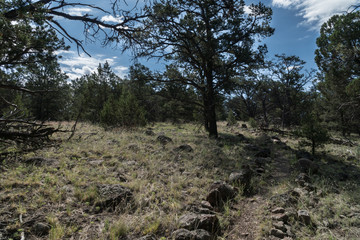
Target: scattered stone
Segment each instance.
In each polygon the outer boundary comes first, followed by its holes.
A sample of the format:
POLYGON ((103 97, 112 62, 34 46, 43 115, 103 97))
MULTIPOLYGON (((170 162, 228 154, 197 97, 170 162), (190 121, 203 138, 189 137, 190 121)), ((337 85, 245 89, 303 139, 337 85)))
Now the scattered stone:
POLYGON ((285 226, 284 222, 280 221, 276 222, 273 222, 273 227, 280 230, 284 232, 288 231, 287 230, 285 226))
POLYGON ((201 229, 197 229, 193 231, 192 230, 194 237, 194 239, 197 240, 211 240, 212 238, 211 239, 211 235, 208 231, 201 229))
POLYGON ((186 229, 179 229, 174 232, 173 231, 172 238, 174 240, 211 240, 211 234, 207 231, 202 229, 198 229, 193 231, 190 231, 186 229))
POLYGON ((156 238, 152 235, 148 235, 144 236, 140 238, 136 239, 139 240, 156 240, 156 238))
POLYGON ((214 214, 214 211, 213 210, 206 207, 202 207, 200 204, 200 206, 198 205, 192 204, 188 206, 187 205, 186 210, 194 213, 205 214, 214 214))
POLYGON ((216 215, 212 214, 201 214, 189 213, 180 217, 179 221, 179 225, 181 229, 182 228, 192 231, 190 230, 202 229, 214 234, 219 233, 220 229, 219 221, 216 215))
POLYGON ((213 208, 209 202, 207 201, 201 201, 201 206, 204 208, 208 208, 209 210, 213 210, 213 208))
POLYGON ((206 198, 207 201, 214 207, 218 207, 222 206, 223 202, 224 202, 231 199, 235 197, 236 193, 236 192, 233 187, 227 184, 219 182, 217 182, 212 185, 210 189, 210 192, 206 198))
POLYGON ((169 143, 170 142, 172 142, 172 139, 164 135, 161 135, 159 136, 155 139, 163 145, 165 145, 169 143))
POLYGON ((261 174, 265 173, 265 169, 260 167, 255 169, 256 173, 261 174))
POLYGON ((151 136, 155 136, 155 132, 154 134, 153 130, 149 129, 148 128, 145 132, 146 135, 151 136))
POLYGON ((281 239, 283 239, 286 235, 284 232, 279 229, 273 228, 270 230, 270 234, 281 239))
POLYGON ((310 183, 310 177, 305 173, 300 173, 295 180, 295 182, 299 184, 299 185, 303 187, 307 184, 305 183, 310 183))
POLYGON ((36 223, 32 228, 32 231, 36 236, 40 237, 48 235, 49 232, 51 228, 48 224, 40 222, 36 223))
POLYGON ((246 124, 242 124, 241 127, 242 128, 246 129, 247 127, 247 125, 246 124))
POLYGON ((267 148, 260 150, 259 152, 255 154, 255 157, 259 157, 266 158, 271 157, 271 150, 267 148))
POLYGON ((310 225, 311 223, 311 219, 308 211, 306 210, 300 210, 297 212, 298 218, 302 223, 303 223, 307 225, 310 225))
POLYGON ((189 145, 185 144, 186 145, 181 145, 178 147, 174 149, 174 151, 179 152, 193 152, 193 148, 189 145))
POLYGON ((285 213, 285 209, 281 207, 278 207, 272 210, 273 215, 274 214, 278 214, 285 213))
POLYGON ((186 229, 179 229, 175 231, 172 234, 172 239, 175 240, 192 240, 193 238, 193 233, 190 231, 186 229))
POLYGON ((305 173, 311 172, 312 173, 317 173, 319 169, 319 165, 310 160, 306 158, 302 158, 298 160, 298 164, 300 168, 301 171, 305 173))
POLYGON ((282 214, 276 214, 272 215, 272 219, 279 222, 281 221, 282 222, 287 222, 288 218, 288 215, 284 213, 280 213, 282 214))
POLYGON ((133 195, 131 190, 118 184, 103 184, 98 186, 98 190, 99 196, 101 200, 96 203, 96 207, 100 207, 101 210, 105 209, 114 210, 119 206, 123 208, 124 208, 133 201, 133 195))

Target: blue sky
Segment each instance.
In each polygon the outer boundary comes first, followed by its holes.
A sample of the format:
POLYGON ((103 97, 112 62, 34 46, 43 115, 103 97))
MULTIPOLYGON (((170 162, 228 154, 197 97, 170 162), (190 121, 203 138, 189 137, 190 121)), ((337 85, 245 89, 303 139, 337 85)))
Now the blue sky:
MULTIPOLYGON (((359 0, 264 0, 263 3, 269 6, 273 9, 273 20, 271 25, 275 28, 275 34, 269 38, 264 40, 268 47, 268 59, 273 58, 275 54, 297 55, 303 60, 307 62, 306 69, 317 68, 314 59, 314 52, 316 48, 316 39, 319 35, 320 26, 334 14, 340 14, 348 10, 351 5, 359 2, 359 0)), ((70 43, 71 51, 59 52, 62 57, 59 61, 64 72, 72 79, 90 73, 96 69, 99 63, 109 62, 114 71, 120 76, 125 76, 129 68, 132 64, 130 53, 123 53, 118 49, 111 47, 102 48, 100 42, 91 43, 87 42, 84 46, 91 55, 90 57, 83 53, 78 54, 75 46, 70 43)), ((61 22, 70 33, 83 40, 83 31, 81 23, 61 20, 61 22)), ((71 8, 64 10, 80 15, 87 13, 96 15, 100 13, 93 12, 87 8, 83 7, 81 8, 71 8)), ((147 62, 144 60, 140 61, 149 68, 162 69, 163 62, 147 62)), ((104 14, 99 15, 106 21, 117 21, 104 14)), ((105 6, 109 1, 94 1, 88 1, 105 6)), ((128 7, 132 6, 135 0, 127 0, 128 7)), ((245 0, 246 4, 255 3, 258 1, 250 0, 245 0)))

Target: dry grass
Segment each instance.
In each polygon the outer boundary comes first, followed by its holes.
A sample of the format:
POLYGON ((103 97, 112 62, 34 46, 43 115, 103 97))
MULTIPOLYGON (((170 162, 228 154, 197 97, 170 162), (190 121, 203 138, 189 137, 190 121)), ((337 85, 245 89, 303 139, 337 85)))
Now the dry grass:
MULTIPOLYGON (((245 143, 238 141, 236 134, 241 133, 252 143, 260 146, 264 140, 259 132, 252 129, 242 129, 238 127, 226 127, 226 123, 219 123, 220 140, 209 139, 199 127, 191 124, 175 125, 160 123, 152 126, 155 136, 145 135, 145 129, 128 130, 118 129, 106 131, 99 127, 83 123, 71 141, 62 141, 43 149, 8 158, 3 163, 4 169, 0 175, 0 234, 5 229, 9 237, 19 240, 19 229, 23 229, 28 239, 34 239, 29 225, 20 224, 19 215, 26 222, 30 220, 48 223, 51 227, 50 234, 42 238, 59 239, 131 239, 149 234, 155 235, 157 239, 170 237, 172 231, 176 229, 178 217, 185 212, 186 205, 199 202, 205 198, 210 185, 216 180, 227 180, 230 173, 238 169, 244 164, 252 161, 253 153, 244 149, 245 143), (133 190, 136 207, 119 212, 98 212, 94 207, 100 199, 96 188, 97 184, 120 184, 133 190), (51 160, 43 164, 29 164, 24 161, 33 157, 40 157, 51 160), (155 139, 160 133, 172 138, 173 142, 163 145, 155 139), (173 149, 183 144, 188 144, 193 148, 193 152, 177 152, 173 149)), ((358 211, 360 207, 352 204, 359 202, 360 189, 347 180, 338 187, 340 193, 330 192, 319 200, 319 211, 312 212, 314 220, 320 225, 323 218, 329 215, 329 206, 333 204, 334 215, 332 219, 338 223, 337 231, 346 236, 354 236, 355 226, 359 227, 359 220, 340 217, 352 211, 351 205, 358 211)), ((322 160, 325 164, 329 160, 326 156, 335 156, 339 162, 338 167, 343 168, 342 156, 350 154, 356 156, 359 147, 348 147, 327 145, 322 160)), ((293 184, 270 184, 267 173, 271 172, 271 168, 263 176, 255 179, 253 184, 260 188, 267 188, 269 196, 292 188, 293 184)), ((223 212, 218 214, 223 228, 229 228, 231 220, 240 215, 239 210, 234 210, 228 205, 223 212)), ((329 186, 329 179, 324 176, 316 178, 315 186, 326 191, 329 186)), ((320 231, 303 234, 316 238, 338 236, 336 232, 327 233, 320 231)), ((282 137, 282 141, 287 142, 290 147, 296 148, 297 139, 282 137)), ((280 154, 293 162, 294 156, 288 150, 280 154)), ((338 170, 324 169, 325 173, 330 175, 338 170)), ((67 136, 59 135, 54 139, 65 140, 67 136)), ((351 164, 358 167, 359 162, 352 160, 351 164)), ((275 146, 273 151, 281 151, 275 146)))

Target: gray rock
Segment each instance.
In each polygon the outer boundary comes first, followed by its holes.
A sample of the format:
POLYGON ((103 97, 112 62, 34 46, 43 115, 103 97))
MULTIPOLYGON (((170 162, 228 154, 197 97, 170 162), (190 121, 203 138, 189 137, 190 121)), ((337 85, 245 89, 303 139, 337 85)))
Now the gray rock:
POLYGON ((155 136, 155 134, 151 129, 147 129, 145 132, 146 135, 151 136, 155 136))
POLYGON ((276 214, 272 215, 272 219, 276 221, 280 221, 279 222, 281 221, 286 223, 288 219, 288 215, 286 213, 282 213, 280 214, 276 214))
POLYGON ((118 206, 124 208, 128 205, 133 203, 133 195, 131 190, 118 184, 101 184, 103 185, 98 185, 98 191, 100 200, 96 203, 96 206, 101 208, 99 209, 103 210, 104 209, 115 210, 118 206))
POLYGON ((193 152, 193 148, 189 145, 185 144, 184 145, 180 145, 180 146, 174 149, 174 151, 179 152, 193 152))
POLYGON ((273 227, 270 231, 270 233, 271 235, 279 238, 282 239, 287 236, 286 235, 283 231, 282 231, 278 229, 274 228, 273 227))
POLYGON ((225 201, 232 199, 236 196, 236 192, 233 187, 227 184, 219 182, 218 182, 216 183, 215 183, 211 186, 210 191, 206 199, 213 207, 218 207, 222 206, 225 201))
POLYGON ((247 127, 247 125, 246 124, 242 124, 241 127, 242 128, 246 129, 247 127))
POLYGON ((186 229, 179 229, 174 232, 173 231, 172 238, 174 240, 210 240, 212 239, 211 235, 208 231, 201 229, 197 229, 193 231, 190 231, 186 229))
POLYGON ((276 222, 273 222, 273 227, 280 230, 284 232, 288 231, 287 230, 285 226, 284 222, 280 221, 276 222))
POLYGON ((277 214, 285 213, 285 209, 281 207, 278 207, 274 209, 273 208, 272 213, 277 214))
POLYGON ((49 225, 45 223, 40 222, 36 223, 32 228, 32 232, 37 236, 40 237, 48 235, 51 228, 50 225, 49 225))
POLYGON ((297 213, 299 221, 307 225, 310 225, 311 224, 311 220, 309 212, 306 210, 299 210, 297 213))
POLYGON ((147 236, 144 236, 140 238, 136 239, 139 240, 157 240, 154 236, 150 235, 145 235, 147 236))
POLYGON ((172 234, 172 239, 175 240, 192 240, 193 238, 194 237, 192 232, 186 229, 179 229, 175 231, 172 234))
POLYGON ((184 215, 179 218, 179 224, 180 228, 182 228, 192 231, 190 230, 202 229, 214 234, 219 233, 220 229, 219 221, 216 215, 212 214, 201 214, 189 213, 184 215))
POLYGON ((161 143, 163 145, 165 145, 171 142, 173 142, 172 139, 164 135, 161 135, 157 137, 157 141, 161 143))

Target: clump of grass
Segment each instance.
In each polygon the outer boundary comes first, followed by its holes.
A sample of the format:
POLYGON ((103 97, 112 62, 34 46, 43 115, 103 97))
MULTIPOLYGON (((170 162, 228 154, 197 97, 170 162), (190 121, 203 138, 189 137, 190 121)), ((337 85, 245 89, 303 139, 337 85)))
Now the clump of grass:
POLYGON ((110 226, 108 227, 109 229, 109 238, 112 240, 117 240, 123 237, 126 237, 129 231, 129 230, 124 220, 123 219, 119 219, 110 226))

